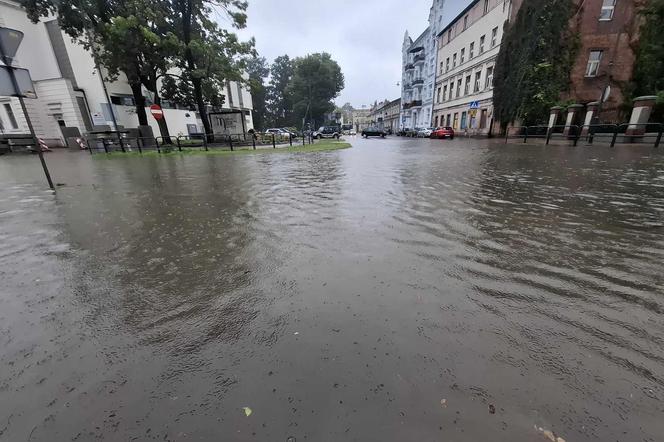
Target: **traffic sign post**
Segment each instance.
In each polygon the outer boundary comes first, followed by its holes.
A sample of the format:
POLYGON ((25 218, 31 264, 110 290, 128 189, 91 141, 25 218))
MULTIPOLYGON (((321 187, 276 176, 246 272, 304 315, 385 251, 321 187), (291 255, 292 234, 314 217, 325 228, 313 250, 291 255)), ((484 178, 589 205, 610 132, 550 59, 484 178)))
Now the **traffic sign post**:
POLYGON ((164 118, 164 114, 163 110, 159 105, 155 104, 154 104, 150 106, 150 111, 153 117, 158 121, 163 119, 164 118))
POLYGON ((50 188, 55 191, 54 185, 44 158, 42 150, 27 110, 24 100, 24 95, 21 91, 21 88, 15 74, 15 69, 12 65, 13 59, 23 38, 23 32, 12 29, 0 27, 0 56, 8 71, 11 82, 14 90, 14 94, 18 99, 25 117, 26 123, 30 132, 48 183, 50 188))

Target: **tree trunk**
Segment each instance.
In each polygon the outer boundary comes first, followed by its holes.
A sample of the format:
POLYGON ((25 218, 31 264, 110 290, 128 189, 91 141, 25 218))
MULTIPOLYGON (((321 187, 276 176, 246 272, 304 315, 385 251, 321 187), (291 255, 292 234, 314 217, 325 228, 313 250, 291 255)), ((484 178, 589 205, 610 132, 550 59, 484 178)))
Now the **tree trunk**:
MULTIPOLYGON (((194 19, 193 14, 193 0, 182 0, 180 4, 182 16, 182 23, 183 41, 186 45, 185 50, 185 59, 189 70, 192 74, 196 69, 196 64, 190 46, 192 39, 192 31, 194 19)), ((204 128, 207 140, 212 142, 212 130, 211 125, 208 119, 206 107, 203 97, 201 78, 196 78, 192 75, 191 81, 193 86, 194 97, 204 128)))
POLYGON ((132 91, 135 104, 136 108, 137 118, 138 116, 139 125, 148 125, 148 121, 147 116, 145 109, 145 98, 142 94, 142 89, 140 80, 137 82, 131 82, 130 85, 132 91))
POLYGON ((205 133, 207 138, 209 142, 213 141, 212 138, 213 135, 211 125, 209 120, 205 103, 203 97, 201 81, 203 81, 199 78, 192 78, 194 97, 201 119, 203 123, 205 133))

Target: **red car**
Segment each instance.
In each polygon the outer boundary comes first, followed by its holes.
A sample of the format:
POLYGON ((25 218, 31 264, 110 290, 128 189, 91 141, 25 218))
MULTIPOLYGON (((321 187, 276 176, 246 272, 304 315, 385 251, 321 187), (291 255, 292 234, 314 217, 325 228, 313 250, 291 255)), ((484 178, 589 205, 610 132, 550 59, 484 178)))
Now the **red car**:
POLYGON ((432 132, 431 137, 431 138, 435 138, 440 139, 445 138, 454 139, 454 135, 455 135, 454 131, 452 127, 438 127, 432 132))

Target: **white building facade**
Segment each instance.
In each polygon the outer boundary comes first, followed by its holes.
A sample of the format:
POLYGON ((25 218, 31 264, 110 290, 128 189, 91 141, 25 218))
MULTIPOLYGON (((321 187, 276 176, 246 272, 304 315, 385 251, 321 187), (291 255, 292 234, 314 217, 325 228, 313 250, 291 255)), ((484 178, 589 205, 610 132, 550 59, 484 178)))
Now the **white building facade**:
POLYGON ((433 126, 451 126, 457 131, 474 135, 489 134, 493 121, 493 82, 495 62, 503 35, 504 24, 509 18, 511 10, 511 0, 474 0, 448 25, 438 33, 438 60, 434 110, 433 115, 433 126))
MULTIPOLYGON (((26 98, 25 103, 36 133, 41 138, 64 142, 61 127, 77 127, 83 136, 97 126, 106 126, 113 129, 113 114, 119 126, 134 128, 139 126, 131 89, 122 74, 114 81, 105 81, 109 99, 105 94, 99 72, 90 53, 61 30, 55 17, 44 18, 36 24, 31 22, 18 2, 9 0, 0 0, 0 26, 23 31, 24 37, 14 60, 14 66, 25 68, 30 71, 37 97, 33 99, 26 98)), ((186 135, 192 132, 202 132, 202 122, 196 110, 182 109, 165 101, 162 106, 171 136, 186 135)), ((229 82, 225 92, 225 102, 221 112, 232 112, 242 115, 245 132, 253 127, 252 110, 252 99, 248 90, 234 82, 229 82)), ((0 97, 0 134, 25 134, 29 131, 17 98, 0 97)), ((159 136, 158 124, 146 108, 149 123, 155 135, 159 136)), ((148 105, 150 104, 150 94, 144 90, 148 105)), ((107 76, 102 67, 101 74, 105 80, 107 76)))
POLYGON ((433 109, 437 59, 436 36, 443 27, 443 8, 446 0, 434 0, 429 15, 428 26, 420 36, 413 41, 406 30, 402 47, 402 65, 401 98, 402 108, 400 129, 422 128, 431 126, 431 118, 433 109))

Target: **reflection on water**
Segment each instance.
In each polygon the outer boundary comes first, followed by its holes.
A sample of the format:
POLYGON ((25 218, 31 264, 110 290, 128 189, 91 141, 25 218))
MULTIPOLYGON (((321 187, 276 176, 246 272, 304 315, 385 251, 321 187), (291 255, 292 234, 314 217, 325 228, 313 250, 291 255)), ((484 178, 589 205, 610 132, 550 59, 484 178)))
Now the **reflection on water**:
POLYGON ((66 184, 55 197, 44 190, 33 158, 4 158, 0 161, 2 248, 0 255, 0 439, 14 440, 146 440, 287 440, 545 440, 541 427, 569 440, 655 440, 663 433, 664 367, 664 294, 664 157, 653 150, 507 146, 479 141, 357 140, 353 149, 328 153, 102 160, 70 153, 48 157, 57 180, 66 184), (241 409, 247 405, 254 411, 248 418, 241 409))

